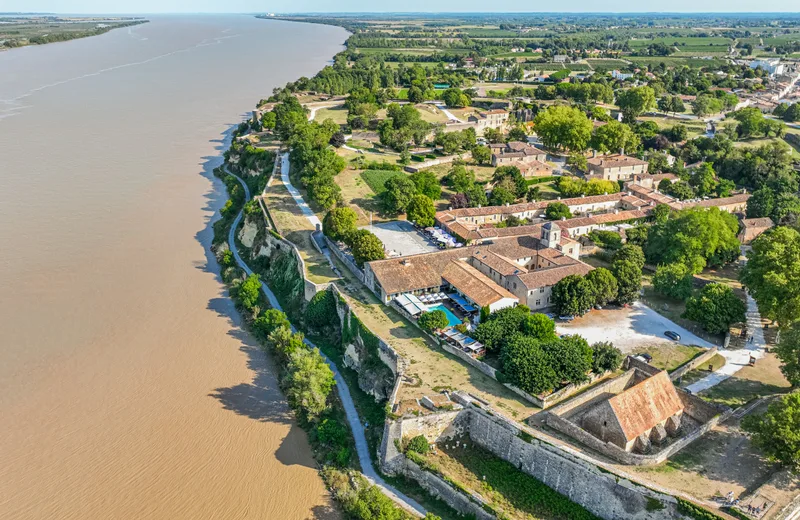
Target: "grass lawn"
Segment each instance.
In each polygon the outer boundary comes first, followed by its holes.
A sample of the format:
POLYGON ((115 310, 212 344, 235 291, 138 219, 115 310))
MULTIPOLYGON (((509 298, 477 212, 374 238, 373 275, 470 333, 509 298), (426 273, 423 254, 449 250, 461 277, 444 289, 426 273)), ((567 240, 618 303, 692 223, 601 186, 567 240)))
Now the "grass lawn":
POLYGON ((451 440, 437 446, 436 453, 430 453, 424 458, 440 472, 467 489, 480 495, 497 510, 503 513, 500 517, 505 518, 525 520, 533 518, 573 520, 598 518, 541 482, 521 471, 516 467, 480 447, 467 437, 459 439, 460 447, 455 447, 455 441, 451 440), (463 446, 464 441, 469 447, 463 446))
POLYGON ((431 123, 446 123, 449 119, 443 112, 436 107, 432 105, 424 104, 415 105, 421 117, 425 121, 431 123))
POLYGON ((366 170, 361 173, 362 178, 373 192, 376 195, 381 195, 385 190, 385 182, 391 178, 401 176, 405 176, 406 174, 400 171, 386 170, 366 170))
POLYGON ((710 401, 734 407, 740 406, 756 398, 764 396, 785 393, 792 389, 780 371, 780 362, 774 354, 768 353, 765 357, 757 361, 754 366, 746 366, 721 383, 699 394, 703 398, 710 401))
POLYGON ((690 371, 681 377, 680 382, 680 387, 686 387, 697 381, 718 370, 724 366, 726 362, 725 358, 719 354, 715 354, 711 359, 704 363, 699 367, 690 371), (712 367, 710 371, 708 370, 709 364, 712 367))
POLYGON ((342 125, 347 123, 347 119, 348 111, 342 106, 338 106, 336 107, 332 107, 319 109, 316 113, 315 118, 316 121, 323 122, 327 119, 331 119, 336 123, 342 125))
POLYGON ((706 349, 698 347, 687 346, 675 343, 663 343, 656 346, 650 346, 637 349, 634 353, 648 353, 652 358, 651 365, 670 372, 681 366, 692 359, 703 353, 706 349))

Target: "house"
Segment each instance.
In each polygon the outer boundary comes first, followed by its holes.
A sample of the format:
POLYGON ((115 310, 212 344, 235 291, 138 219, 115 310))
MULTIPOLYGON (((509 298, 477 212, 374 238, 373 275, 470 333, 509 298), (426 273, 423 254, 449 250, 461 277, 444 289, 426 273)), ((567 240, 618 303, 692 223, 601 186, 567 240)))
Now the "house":
POLYGON ((513 165, 518 167, 523 177, 528 178, 552 176, 554 171, 553 167, 546 163, 538 160, 534 160, 529 162, 520 162, 513 165))
POLYGON ((611 72, 611 76, 615 79, 622 81, 626 80, 634 76, 634 74, 630 73, 623 73, 616 69, 611 72))
POLYGON ((742 228, 738 238, 742 244, 749 244, 760 235, 775 226, 774 222, 768 216, 763 218, 743 219, 741 222, 742 228))
POLYGON ((570 60, 569 59, 567 55, 554 55, 553 58, 553 62, 556 63, 566 63, 570 60))
POLYGON ((684 405, 666 371, 661 371, 598 404, 586 413, 582 419, 582 427, 601 441, 611 443, 627 452, 636 451, 647 454, 652 444, 660 444, 666 440, 668 436, 677 436, 680 430, 684 405))
POLYGON ((782 64, 779 58, 764 58, 750 61, 749 66, 752 69, 760 68, 768 73, 771 77, 783 74, 784 70, 784 64, 782 64))
POLYGON ((500 129, 504 127, 508 121, 509 117, 509 113, 507 111, 500 109, 496 109, 485 112, 480 112, 470 115, 467 119, 468 123, 474 123, 477 135, 482 135, 485 130, 489 128, 494 129, 500 129))
POLYGON ((518 163, 531 163, 535 161, 543 163, 546 161, 547 155, 544 151, 529 144, 518 141, 501 144, 494 144, 490 146, 492 153, 492 166, 515 165, 518 163))
POLYGON ((580 245, 565 235, 556 223, 544 226, 539 226, 529 234, 495 239, 488 243, 405 257, 374 261, 365 264, 365 282, 385 303, 402 295, 447 291, 456 294, 474 308, 489 307, 492 311, 522 303, 535 310, 545 309, 550 306, 552 289, 564 277, 574 274, 584 275, 593 269, 579 260, 580 245))
POLYGON ((618 181, 628 181, 632 179, 634 175, 639 175, 646 174, 648 169, 648 162, 621 153, 594 157, 587 160, 587 167, 589 175, 595 175, 605 180, 618 181))

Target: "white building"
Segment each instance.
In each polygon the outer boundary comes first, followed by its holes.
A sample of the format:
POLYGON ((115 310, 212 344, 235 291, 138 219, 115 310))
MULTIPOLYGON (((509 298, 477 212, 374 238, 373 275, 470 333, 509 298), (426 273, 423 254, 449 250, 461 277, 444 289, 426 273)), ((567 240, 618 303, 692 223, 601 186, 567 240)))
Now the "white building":
POLYGON ((776 58, 766 58, 764 59, 759 59, 751 61, 749 65, 751 69, 755 69, 760 68, 769 73, 770 76, 781 75, 784 71, 784 64, 780 62, 780 59, 776 58))

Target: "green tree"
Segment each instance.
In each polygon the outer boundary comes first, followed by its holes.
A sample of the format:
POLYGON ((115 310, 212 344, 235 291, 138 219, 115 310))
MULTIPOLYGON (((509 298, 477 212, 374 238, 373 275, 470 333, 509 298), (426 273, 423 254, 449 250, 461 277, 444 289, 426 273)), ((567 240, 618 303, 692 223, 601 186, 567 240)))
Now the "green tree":
POLYGON ((619 183, 609 180, 599 179, 595 178, 590 180, 586 183, 585 190, 585 195, 590 196, 616 193, 620 191, 619 183))
POLYGON ((444 329, 449 326, 449 321, 445 312, 438 309, 436 310, 422 313, 418 319, 419 326, 424 330, 431 332, 444 329))
MULTIPOLYGON (((663 224, 668 220, 672 213, 672 209, 667 204, 659 203, 654 209, 652 215, 654 221, 658 224, 663 224)), ((649 237, 649 231, 648 234, 649 237)))
POLYGON ((704 197, 712 195, 716 189, 718 184, 715 171, 710 163, 704 162, 695 170, 690 179, 689 183, 696 191, 697 196, 704 197))
POLYGON ((634 122, 638 116, 644 112, 653 108, 656 106, 655 95, 654 91, 651 87, 645 86, 640 87, 635 87, 617 92, 617 103, 623 115, 624 120, 629 123, 634 122))
POLYGON ((593 285, 583 277, 579 275, 570 275, 560 280, 553 288, 551 301, 559 315, 582 315, 589 311, 594 304, 593 285))
POLYGON ((428 197, 432 200, 438 200, 441 196, 441 186, 435 174, 429 171, 420 171, 412 174, 409 177, 416 186, 417 192, 428 197))
POLYGON ((748 255, 748 261, 741 271, 740 278, 758 304, 762 316, 777 321, 782 327, 786 327, 800 319, 800 234, 797 230, 787 227, 779 226, 759 236, 752 244, 752 250, 748 255))
POLYGON ((475 162, 479 165, 484 165, 488 164, 491 160, 491 149, 487 146, 477 146, 472 149, 472 157, 475 162))
POLYGON ((286 389, 286 394, 289 401, 303 412, 307 419, 313 421, 327 408, 327 399, 335 383, 333 372, 320 354, 318 349, 311 350, 307 349, 300 349, 293 354, 289 362, 286 389))
POLYGON ((617 302, 622 305, 630 304, 637 299, 641 290, 641 281, 642 273, 640 268, 634 262, 622 260, 623 261, 617 261, 612 264, 611 270, 617 280, 618 286, 617 302))
POLYGON ((636 265, 641 270, 645 264, 645 256, 641 247, 631 244, 626 244, 619 249, 619 250, 615 252, 612 258, 612 262, 629 261, 636 265))
POLYGON ((242 307, 248 310, 254 310, 259 300, 261 289, 261 284, 259 275, 254 273, 248 276, 238 287, 236 291, 236 297, 242 307))
POLYGON ((325 216, 322 223, 324 234, 334 240, 343 240, 351 233, 356 230, 357 215, 354 210, 347 206, 332 208, 325 216))
POLYGON ((528 315, 523 318, 521 326, 521 332, 525 335, 542 341, 549 340, 557 337, 554 321, 544 314, 538 313, 534 313, 528 315))
POLYGON ((652 226, 650 230, 645 253, 649 263, 658 265, 662 264, 681 263, 685 264, 693 275, 700 272, 708 265, 715 266, 723 265, 738 258, 740 245, 737 236, 739 227, 738 220, 734 215, 715 208, 693 208, 677 212, 665 221, 652 226))
POLYGON ((455 165, 450 170, 445 179, 446 183, 457 193, 464 193, 475 184, 475 175, 473 171, 468 169, 462 165, 455 165))
POLYGON ((594 373, 601 374, 606 371, 612 371, 616 370, 621 366, 623 359, 623 353, 610 342, 599 342, 592 345, 593 355, 593 364, 592 369, 594 373))
POLYGON ((557 187, 561 196, 568 198, 580 197, 580 196, 585 194, 587 187, 586 181, 577 177, 562 176, 558 178, 557 187))
POLYGON ((388 178, 384 184, 385 190, 382 195, 382 199, 384 210, 389 214, 395 214, 404 213, 408 205, 417 193, 417 187, 410 177, 399 175, 388 178))
POLYGON ((592 123, 581 109, 564 106, 552 106, 547 109, 539 112, 534 121, 536 132, 545 146, 555 149, 565 149, 571 151, 582 151, 586 149, 590 139, 593 127, 592 123))
POLYGON ((527 141, 527 133, 524 127, 520 126, 515 126, 508 132, 508 141, 527 141))
POLYGON ((595 305, 605 305, 610 302, 616 300, 617 296, 618 286, 617 281, 613 274, 606 268, 599 267, 591 271, 585 276, 585 280, 590 284, 591 288, 592 299, 595 305))
POLYGON ((561 202, 553 202, 548 204, 545 210, 545 215, 546 219, 551 220, 559 220, 562 218, 572 218, 572 215, 567 205, 561 202))
POLYGON ((688 182, 682 180, 670 184, 666 192, 667 194, 672 196, 679 200, 686 200, 694 198, 698 195, 695 190, 688 182))
POLYGON ((490 314, 477 327, 474 337, 483 344, 488 350, 493 351, 499 350, 508 340, 513 335, 522 331, 524 322, 530 314, 530 309, 526 306, 521 305, 511 308, 505 308, 490 314))
POLYGON ((747 218, 759 218, 766 217, 772 214, 775 204, 775 196, 774 191, 767 186, 755 191, 749 199, 748 198, 746 213, 747 218))
POLYGON ((313 296, 306 307, 306 311, 304 316, 306 324, 313 329, 320 330, 329 327, 334 327, 339 325, 339 317, 336 308, 336 298, 332 290, 325 290, 319 292, 313 296))
POLYGON ((630 153, 634 152, 642 145, 639 136, 635 134, 627 124, 621 123, 616 121, 612 121, 604 125, 597 127, 594 132, 591 142, 591 146, 599 152, 604 153, 610 152, 617 153, 624 149, 626 151, 630 153))
POLYGON ((771 403, 764 415, 754 415, 746 416, 742 422, 742 428, 753 434, 753 443, 759 448, 772 460, 779 462, 786 467, 794 471, 800 470, 800 393, 793 393, 784 396, 780 399, 771 403))
POLYGON ((541 347, 549 357, 550 364, 556 374, 558 381, 565 381, 570 383, 579 384, 588 380, 588 373, 592 370, 593 362, 593 351, 584 338, 577 335, 571 335, 541 343, 541 347))
POLYGON ((736 296, 730 286, 720 283, 712 283, 705 286, 698 295, 689 298, 686 303, 686 309, 682 317, 700 323, 707 332, 721 334, 729 330, 731 324, 743 322, 745 318, 745 303, 736 296))
POLYGON ((692 293, 692 282, 693 278, 687 266, 681 263, 671 263, 673 264, 660 265, 657 269, 653 277, 652 282, 654 289, 661 294, 674 299, 683 300, 687 299, 692 293))
POLYGON ((262 341, 266 341, 270 334, 276 329, 280 327, 291 328, 290 323, 283 312, 276 309, 268 309, 261 314, 253 323, 253 330, 256 337, 262 341))
POLYGON ((692 111, 696 116, 701 117, 721 112, 723 110, 724 106, 722 101, 715 97, 710 95, 699 95, 692 103, 692 111))
POLYGON ((411 200, 407 208, 407 218, 421 227, 429 227, 434 225, 436 212, 433 201, 427 195, 415 195, 411 200))
POLYGON ((350 234, 348 240, 354 260, 359 267, 363 267, 364 263, 385 258, 384 246, 380 239, 368 230, 360 229, 350 234))
POLYGON ((626 236, 628 244, 637 245, 640 247, 644 248, 646 244, 649 230, 649 227, 644 225, 638 225, 637 227, 626 229, 626 236))
POLYGON ((469 204, 469 207, 473 207, 484 206, 488 204, 488 200, 484 188, 480 185, 476 183, 471 186, 464 192, 469 204))
POLYGON ((796 323, 790 327, 781 332, 779 343, 774 349, 775 354, 782 363, 781 371, 794 388, 800 386, 800 324, 796 323))
POLYGON ((515 193, 511 191, 507 188, 502 186, 497 186, 492 190, 491 197, 491 206, 501 206, 507 204, 512 204, 516 201, 516 197, 515 193))
POLYGON ((469 106, 471 102, 470 98, 458 88, 450 88, 443 93, 442 98, 446 105, 450 107, 457 107, 457 108, 469 106))
POLYGON ((586 156, 582 153, 571 153, 566 160, 566 164, 573 167, 578 170, 586 172, 588 168, 588 162, 586 156))
POLYGON ((520 335, 516 335, 511 338, 501 353, 501 361, 503 368, 503 372, 510 382, 524 391, 534 395, 540 394, 554 389, 559 383, 558 377, 550 362, 549 356, 542 348, 539 341, 533 338, 520 335))

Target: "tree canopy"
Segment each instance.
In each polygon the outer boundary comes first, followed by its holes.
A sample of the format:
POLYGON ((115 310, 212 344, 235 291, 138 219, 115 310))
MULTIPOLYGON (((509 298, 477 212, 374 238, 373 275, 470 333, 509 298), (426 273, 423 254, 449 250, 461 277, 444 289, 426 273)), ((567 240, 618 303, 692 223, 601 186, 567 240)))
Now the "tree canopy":
POLYGON ((553 106, 539 112, 534 121, 535 129, 543 144, 549 148, 556 149, 565 149, 571 151, 584 151, 587 147, 592 133, 593 125, 584 112, 577 108, 565 106, 553 106))
POLYGON ((742 422, 742 427, 753 434, 752 439, 754 444, 762 450, 772 460, 779 462, 793 471, 800 469, 800 393, 793 393, 784 396, 778 400, 771 403, 764 415, 750 415, 745 417, 742 422))
POLYGON ((731 324, 743 322, 745 318, 745 303, 736 296, 730 286, 720 283, 711 283, 702 288, 699 294, 689 298, 686 303, 686 309, 682 317, 695 321, 701 324, 706 331, 715 334, 722 334, 728 331, 731 324))

